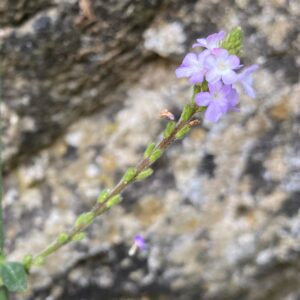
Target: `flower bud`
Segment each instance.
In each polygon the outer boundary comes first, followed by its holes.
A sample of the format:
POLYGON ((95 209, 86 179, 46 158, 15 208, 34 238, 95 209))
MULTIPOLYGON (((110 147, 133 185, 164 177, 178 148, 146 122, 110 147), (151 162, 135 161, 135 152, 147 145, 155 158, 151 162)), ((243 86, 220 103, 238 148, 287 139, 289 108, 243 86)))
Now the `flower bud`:
POLYGON ((101 192, 100 193, 97 199, 98 204, 99 203, 101 203, 105 202, 105 201, 109 195, 110 191, 109 189, 106 189, 101 192))
POLYGON ((176 135, 176 139, 181 139, 189 132, 191 128, 188 126, 183 127, 180 131, 178 131, 176 135))
POLYGON ((141 181, 152 175, 154 171, 152 170, 154 169, 149 168, 147 169, 146 169, 138 174, 136 178, 139 181, 141 181))
POLYGON ((175 122, 171 121, 169 123, 168 121, 166 128, 163 133, 164 138, 168 138, 173 132, 175 128, 176 124, 175 122))
POLYGON ((229 53, 229 54, 234 55, 240 56, 242 52, 243 42, 243 32, 241 28, 242 27, 235 27, 230 31, 224 41, 221 43, 221 47, 226 49, 229 53))
POLYGON ((155 148, 155 144, 154 143, 150 143, 147 147, 144 153, 144 158, 148 158, 151 154, 155 148))
POLYGON ((22 262, 25 268, 29 268, 33 261, 33 256, 31 255, 27 255, 23 258, 22 262))
POLYGON ((163 152, 159 149, 155 149, 149 158, 149 159, 151 163, 155 161, 162 156, 163 152))
POLYGON ((63 244, 68 240, 69 236, 67 233, 60 233, 57 238, 57 240, 59 244, 63 244))
POLYGON ((33 266, 41 266, 43 265, 45 260, 44 261, 44 257, 40 256, 36 256, 38 257, 33 258, 32 263, 33 266))
POLYGON ((72 241, 79 241, 83 240, 86 236, 86 233, 85 232, 81 232, 76 234, 72 237, 72 241))
POLYGON ((132 181, 134 177, 135 177, 137 172, 136 169, 131 167, 132 168, 128 168, 124 175, 122 179, 122 181, 126 184, 132 181))
POLYGON ((107 208, 110 208, 118 204, 122 201, 122 198, 120 194, 113 196, 112 198, 108 200, 107 205, 106 203, 107 208))
POLYGON ((185 105, 185 106, 181 115, 181 119, 184 121, 187 121, 192 115, 194 110, 194 106, 190 104, 189 104, 185 105))
POLYGON ((76 220, 75 224, 76 226, 87 225, 91 224, 93 222, 94 218, 95 217, 93 212, 86 212, 88 213, 84 213, 79 216, 78 217, 76 220))

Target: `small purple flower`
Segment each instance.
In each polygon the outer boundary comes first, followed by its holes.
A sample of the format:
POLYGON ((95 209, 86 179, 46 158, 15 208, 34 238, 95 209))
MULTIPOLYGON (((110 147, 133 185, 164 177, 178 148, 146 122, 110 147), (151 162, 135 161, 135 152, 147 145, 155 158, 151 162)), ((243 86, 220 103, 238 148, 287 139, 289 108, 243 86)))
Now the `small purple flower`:
POLYGON ((212 55, 209 55, 205 60, 205 65, 207 69, 206 80, 210 83, 214 83, 222 79, 225 85, 229 85, 236 82, 238 80, 238 76, 233 70, 237 69, 241 67, 239 58, 234 55, 229 55, 228 51, 224 49, 218 48, 212 51, 212 55))
POLYGON ((181 66, 176 69, 176 74, 177 78, 187 77, 190 81, 190 83, 194 84, 198 83, 202 83, 204 79, 205 71, 204 64, 205 58, 209 55, 209 51, 204 51, 199 54, 191 53, 190 53, 185 56, 181 65, 181 66))
POLYGON ((134 243, 137 247, 138 248, 142 250, 144 250, 146 247, 146 243, 144 238, 140 235, 136 235, 134 238, 134 243))
POLYGON ((220 33, 215 33, 210 35, 206 38, 196 39, 197 43, 193 44, 192 48, 200 46, 206 48, 210 50, 212 50, 216 48, 219 48, 220 41, 224 39, 225 35, 225 32, 223 31, 218 32, 220 33))
POLYGON ((130 249, 129 250, 128 254, 131 256, 135 255, 138 250, 145 250, 147 248, 147 244, 144 238, 140 235, 136 235, 134 238, 134 242, 130 249))
POLYGON ((239 74, 238 75, 238 81, 243 87, 245 92, 249 97, 253 98, 257 97, 256 96, 255 92, 252 86, 253 79, 252 77, 252 73, 258 69, 258 65, 255 65, 255 64, 246 68, 239 74))
POLYGON ((230 110, 235 110, 238 102, 238 96, 235 90, 231 86, 227 85, 223 85, 221 81, 216 82, 216 83, 208 85, 209 89, 209 92, 204 92, 198 93, 195 97, 195 101, 198 106, 207 106, 205 113, 205 118, 212 122, 216 122, 226 113, 230 110))

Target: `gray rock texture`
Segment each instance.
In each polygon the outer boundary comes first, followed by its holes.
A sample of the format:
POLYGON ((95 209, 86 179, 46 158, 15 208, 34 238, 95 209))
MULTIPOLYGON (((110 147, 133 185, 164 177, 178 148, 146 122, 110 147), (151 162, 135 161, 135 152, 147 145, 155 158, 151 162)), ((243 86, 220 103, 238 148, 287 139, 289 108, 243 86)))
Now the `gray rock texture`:
POLYGON ((44 268, 33 269, 28 292, 12 297, 16 300, 59 300, 134 299, 233 300, 300 300, 300 88, 299 77, 300 55, 300 36, 299 32, 300 4, 297 0, 278 0, 150 1, 117 0, 99 1, 41 1, 6 1, 0 3, 0 43, 3 103, 0 110, 4 126, 5 193, 4 198, 7 230, 7 246, 10 260, 21 259, 26 253, 37 253, 60 233, 71 227, 78 215, 92 206, 100 190, 116 183, 126 168, 138 162, 148 142, 156 141, 165 124, 158 112, 167 107, 177 118, 183 105, 190 99, 191 90, 186 81, 175 79, 174 71, 195 39, 221 29, 229 30, 239 24, 245 31, 244 64, 260 64, 254 80, 258 99, 252 100, 244 96, 241 100, 241 112, 230 114, 214 125, 205 122, 193 130, 186 139, 175 144, 155 165, 155 174, 145 182, 136 183, 125 192, 123 203, 98 219, 88 230, 88 239, 68 246, 48 259, 44 268), (128 255, 135 234, 144 234, 148 243, 147 250, 128 255))

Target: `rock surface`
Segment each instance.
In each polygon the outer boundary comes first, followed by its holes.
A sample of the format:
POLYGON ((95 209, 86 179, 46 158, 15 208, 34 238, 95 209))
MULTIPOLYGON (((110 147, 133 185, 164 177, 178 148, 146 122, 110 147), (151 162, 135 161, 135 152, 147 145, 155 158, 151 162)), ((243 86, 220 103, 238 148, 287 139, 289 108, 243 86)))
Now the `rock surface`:
POLYGON ((229 115, 216 125, 205 123, 192 131, 188 138, 174 145, 155 166, 155 174, 145 182, 135 184, 124 193, 124 202, 102 217, 88 230, 88 238, 80 243, 70 245, 47 260, 45 268, 35 269, 30 276, 31 284, 28 293, 13 296, 17 300, 119 299, 296 300, 300 298, 300 118, 299 94, 300 37, 299 32, 300 4, 297 0, 153 1, 18 1, 0 3, 0 34, 3 77, 3 96, 5 178, 5 204, 9 258, 13 260, 42 249, 61 232, 71 227, 77 215, 91 207, 101 189, 112 186, 120 177, 125 169, 138 161, 147 143, 155 141, 166 123, 158 117, 160 109, 169 108, 177 117, 182 106, 190 97, 191 91, 185 80, 176 80, 174 70, 195 39, 222 28, 227 30, 239 24, 245 31, 245 64, 258 63, 260 68, 255 77, 256 100, 241 98, 241 113, 229 115), (139 233, 147 238, 148 248, 132 257, 128 255, 134 236, 139 233))

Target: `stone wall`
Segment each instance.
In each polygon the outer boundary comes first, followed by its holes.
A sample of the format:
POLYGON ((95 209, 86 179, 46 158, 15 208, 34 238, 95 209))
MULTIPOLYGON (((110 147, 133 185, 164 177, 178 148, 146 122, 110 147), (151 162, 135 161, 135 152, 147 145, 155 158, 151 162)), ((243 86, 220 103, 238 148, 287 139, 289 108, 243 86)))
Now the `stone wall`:
POLYGON ((123 203, 99 219, 88 231, 88 239, 67 247, 47 260, 45 268, 32 270, 30 291, 22 295, 16 295, 14 299, 40 299, 75 300, 112 299, 298 300, 300 296, 300 124, 299 94, 300 37, 299 32, 300 5, 298 0, 235 0, 195 1, 157 0, 60 1, 42 0, 36 1, 6 1, 0 4, 0 43, 3 104, 1 109, 4 122, 5 195, 4 200, 7 229, 7 244, 10 259, 19 259, 25 254, 39 251, 60 232, 69 229, 77 215, 92 206, 100 190, 113 185, 125 169, 138 161, 147 143, 155 140, 165 124, 158 116, 160 110, 168 107, 177 117, 181 107, 190 97, 191 91, 186 81, 176 79, 174 72, 185 52, 189 50, 195 38, 223 29, 228 30, 237 25, 245 30, 245 64, 256 63, 261 65, 255 77, 257 99, 241 98, 241 113, 231 114, 216 125, 205 123, 193 131, 183 142, 175 144, 155 166, 155 174, 145 182, 135 184, 125 192, 123 203), (147 238, 148 250, 128 257, 133 236, 139 232, 147 238))

